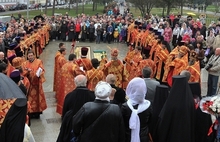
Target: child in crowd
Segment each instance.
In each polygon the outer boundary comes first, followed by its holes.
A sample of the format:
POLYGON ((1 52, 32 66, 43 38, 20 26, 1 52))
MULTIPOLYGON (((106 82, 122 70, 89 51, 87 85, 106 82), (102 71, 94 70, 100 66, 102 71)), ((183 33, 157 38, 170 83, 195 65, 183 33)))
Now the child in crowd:
POLYGON ((114 42, 118 42, 119 37, 119 33, 117 28, 115 28, 115 30, 113 34, 114 40, 114 42))
POLYGON ((103 32, 103 42, 106 43, 106 41, 107 33, 105 29, 103 32))
POLYGON ((126 33, 126 29, 123 25, 119 36, 119 42, 125 42, 126 33))

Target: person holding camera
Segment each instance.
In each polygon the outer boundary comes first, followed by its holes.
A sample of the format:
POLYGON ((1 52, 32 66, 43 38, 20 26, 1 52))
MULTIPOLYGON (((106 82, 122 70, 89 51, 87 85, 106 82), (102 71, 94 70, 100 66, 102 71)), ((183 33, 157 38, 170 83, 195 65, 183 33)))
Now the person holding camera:
POLYGON ((215 52, 216 53, 212 55, 209 60, 206 66, 205 67, 205 68, 208 72, 208 81, 207 96, 211 96, 216 95, 217 87, 219 86, 217 86, 220 73, 220 48, 216 48, 215 52))

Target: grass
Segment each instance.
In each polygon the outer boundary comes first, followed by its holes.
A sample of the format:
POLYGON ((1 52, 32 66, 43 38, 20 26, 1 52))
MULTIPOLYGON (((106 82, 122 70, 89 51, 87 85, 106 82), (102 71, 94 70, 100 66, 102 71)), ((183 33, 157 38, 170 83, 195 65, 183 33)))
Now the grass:
MULTIPOLYGON (((97 13, 101 14, 102 12, 103 14, 104 6, 105 5, 102 5, 98 4, 97 9, 98 10, 92 11, 92 4, 88 4, 84 6, 84 13, 88 15, 95 15, 97 13)), ((63 16, 67 11, 69 15, 70 16, 77 16, 75 8, 69 10, 68 8, 55 8, 55 13, 61 13, 63 16)), ((207 25, 211 23, 211 21, 215 21, 220 17, 210 14, 205 15, 207 16, 206 23, 207 25)), ((44 7, 42 13, 41 10, 35 10, 29 11, 29 17, 31 18, 35 17, 35 16, 40 14, 44 14, 44 7)), ((160 16, 162 15, 162 8, 153 8, 151 12, 154 16, 156 14, 160 16)), ((132 14, 133 12, 134 17, 140 16, 141 15, 139 10, 134 8, 135 7, 130 7, 132 14)), ((197 15, 193 17, 195 18, 197 18, 199 17, 201 13, 196 12, 192 10, 185 10, 184 8, 183 13, 183 15, 187 15, 188 12, 192 12, 196 14, 197 15)), ((180 13, 180 9, 172 9, 171 12, 172 13, 176 14, 180 13)), ((213 5, 211 5, 207 7, 207 11, 211 11, 215 6, 213 5)), ((47 15, 50 16, 52 15, 52 9, 50 8, 51 9, 47 9, 47 15)), ((78 11, 79 14, 82 13, 82 6, 79 6, 78 11)), ((21 12, 22 16, 23 14, 25 18, 28 12, 21 12)), ((16 14, 13 15, 16 16, 16 14)), ((166 10, 165 13, 166 15, 166 10)))
MULTIPOLYGON (((209 5, 206 9, 207 11, 216 12, 216 6, 214 5, 209 5)), ((217 8, 219 9, 219 7, 217 8)), ((219 11, 219 12, 220 12, 220 11, 219 11)))
MULTIPOLYGON (((218 18, 220 18, 216 16, 211 14, 206 14, 206 25, 208 25, 212 22, 210 21, 217 21, 218 18)), ((199 13, 192 10, 187 10, 183 9, 183 15, 187 15, 187 13, 192 12, 190 13, 194 13, 197 15, 192 17, 194 18, 199 18, 200 15, 205 13, 199 13)), ((164 9, 160 8, 153 8, 151 12, 154 16, 155 15, 157 14, 158 16, 162 16, 162 10, 164 9)), ((135 11, 135 8, 131 8, 131 12, 133 13, 134 17, 140 16, 141 15, 139 10, 137 8, 135 11)), ((175 15, 179 13, 180 13, 180 9, 172 9, 170 13, 174 13, 175 15)), ((165 13, 163 14, 166 14, 166 10, 165 13)))
MULTIPOLYGON (((93 11, 92 12, 92 8, 93 8, 91 4, 87 5, 85 5, 84 8, 84 13, 88 15, 95 15, 97 13, 103 13, 104 6, 103 5, 99 5, 97 6, 97 10, 93 11)), ((59 13, 63 15, 65 15, 66 12, 68 12, 69 16, 77 16, 76 12, 76 8, 74 8, 70 9, 70 12, 69 9, 70 8, 55 8, 55 13, 59 13)), ((43 8, 41 12, 41 10, 33 10, 29 11, 29 18, 32 18, 36 16, 37 15, 44 14, 45 10, 45 8, 43 8)), ((47 14, 48 16, 52 16, 52 8, 48 8, 50 9, 47 9, 47 14)), ((82 12, 82 6, 79 6, 78 9, 78 14, 81 14, 82 12)), ((26 17, 27 13, 28 12, 19 12, 26 17)), ((10 16, 12 14, 9 14, 6 16, 10 16)), ((17 16, 15 12, 14 15, 15 16, 17 16)))

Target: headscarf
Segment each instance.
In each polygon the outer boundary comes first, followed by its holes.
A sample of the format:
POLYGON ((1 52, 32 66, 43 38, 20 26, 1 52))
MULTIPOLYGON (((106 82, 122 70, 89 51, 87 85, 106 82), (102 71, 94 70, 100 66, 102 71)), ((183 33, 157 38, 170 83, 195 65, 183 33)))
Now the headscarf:
POLYGON ((23 142, 24 136, 24 131, 26 119, 27 109, 27 99, 23 98, 17 98, 16 100, 11 107, 7 113, 5 118, 2 124, 0 134, 0 138, 1 142, 23 142))
POLYGON ((145 101, 145 96, 147 92, 147 88, 145 82, 142 78, 136 77, 129 82, 129 83, 126 90, 126 93, 129 98, 129 99, 127 102, 128 106, 132 111, 129 122, 129 127, 131 130, 131 142, 140 142, 140 120, 138 114, 146 110, 150 105, 151 104, 150 101, 146 100, 145 101), (137 105, 138 103, 138 108, 136 109, 134 109, 133 105, 137 105))
POLYGON ((152 105, 152 109, 153 108, 150 126, 151 130, 150 130, 153 138, 156 142, 155 138, 156 139, 154 136, 155 129, 157 124, 158 118, 159 115, 166 101, 169 94, 169 87, 165 85, 158 85, 156 88, 155 96, 154 97, 154 101, 152 105))

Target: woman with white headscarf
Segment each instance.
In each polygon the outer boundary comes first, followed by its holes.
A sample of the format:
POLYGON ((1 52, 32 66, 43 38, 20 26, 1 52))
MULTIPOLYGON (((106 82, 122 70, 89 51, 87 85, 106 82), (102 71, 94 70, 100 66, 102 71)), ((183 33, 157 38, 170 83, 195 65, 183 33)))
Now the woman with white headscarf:
POLYGON ((144 99, 147 92, 145 81, 141 78, 136 77, 131 80, 128 85, 126 91, 126 95, 130 98, 127 102, 122 105, 121 109, 124 121, 125 126, 126 138, 126 142, 148 142, 149 140, 149 130, 148 125, 149 127, 149 122, 152 112, 151 105, 150 101, 144 99))

